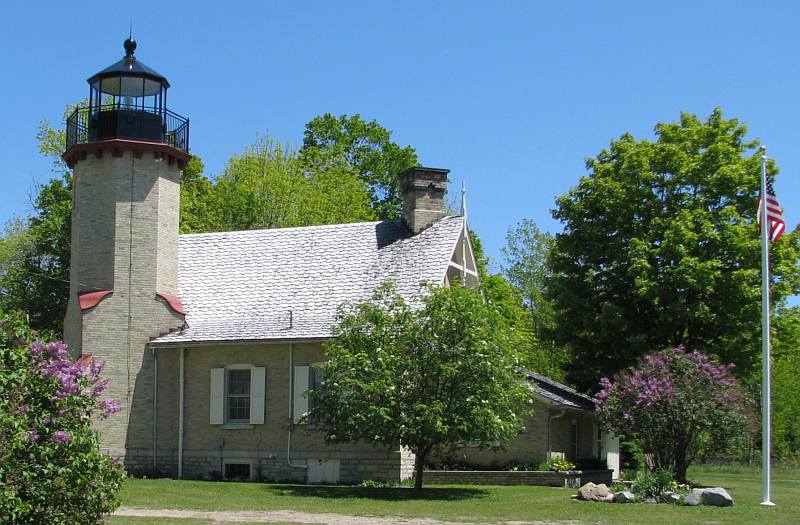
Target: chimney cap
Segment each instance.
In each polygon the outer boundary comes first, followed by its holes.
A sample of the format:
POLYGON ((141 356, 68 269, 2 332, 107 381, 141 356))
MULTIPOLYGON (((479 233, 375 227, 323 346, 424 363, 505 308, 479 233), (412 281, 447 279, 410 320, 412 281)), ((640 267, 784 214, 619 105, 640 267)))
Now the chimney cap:
POLYGON ((448 174, 451 170, 443 168, 438 168, 419 166, 415 166, 404 171, 400 173, 401 176, 417 172, 431 172, 435 173, 448 174))

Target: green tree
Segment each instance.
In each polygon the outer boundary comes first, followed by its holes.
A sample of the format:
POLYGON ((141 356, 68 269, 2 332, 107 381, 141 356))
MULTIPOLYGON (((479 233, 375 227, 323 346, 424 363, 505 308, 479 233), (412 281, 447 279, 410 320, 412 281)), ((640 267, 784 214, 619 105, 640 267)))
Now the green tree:
POLYGON ((204 176, 204 164, 198 156, 192 156, 181 173, 180 204, 180 233, 199 233, 215 231, 220 221, 218 214, 219 207, 214 186, 211 180, 204 176))
MULTIPOLYGON (((758 228, 755 223, 760 160, 751 154, 759 143, 745 140, 746 127, 735 119, 725 119, 718 108, 704 122, 692 114, 682 114, 679 122, 657 124, 657 141, 639 140, 626 133, 586 164, 591 173, 557 201, 553 216, 564 223, 564 232, 557 235, 550 260, 553 274, 549 287, 555 318, 554 337, 575 353, 569 375, 583 390, 594 390, 598 379, 631 364, 652 349, 682 345, 719 356, 722 361, 736 363, 739 375, 748 377, 759 357, 760 255, 758 228)), ((795 231, 771 246, 773 304, 781 305, 789 295, 800 291, 800 274, 797 263, 800 252, 800 237, 795 231)), ((778 170, 772 161, 767 168, 773 178, 778 170)))
POLYGON ((333 168, 348 168, 357 174, 370 190, 372 206, 376 216, 381 219, 393 219, 400 216, 402 201, 399 190, 397 174, 418 164, 415 150, 411 146, 402 147, 391 141, 391 132, 382 126, 375 120, 365 121, 358 114, 351 116, 343 115, 336 117, 327 113, 316 117, 306 124, 303 146, 299 152, 304 167, 311 173, 323 172, 333 168))
POLYGON ((482 292, 486 301, 495 307, 504 320, 508 330, 512 330, 517 338, 516 353, 522 365, 526 368, 555 379, 563 380, 562 358, 561 354, 554 352, 550 345, 544 344, 537 338, 533 325, 531 315, 524 302, 523 295, 517 286, 511 282, 501 273, 489 273, 489 260, 485 255, 481 241, 474 231, 470 231, 470 235, 480 278, 482 292))
POLYGON ((544 330, 552 326, 552 308, 546 296, 546 286, 551 277, 548 259, 553 243, 553 236, 546 232, 542 232, 532 220, 524 219, 514 227, 509 230, 506 236, 506 245, 502 249, 504 260, 502 267, 503 272, 507 278, 521 293, 524 303, 530 314, 535 333, 540 339, 544 330))
POLYGON ((34 204, 34 213, 23 227, 20 220, 12 231, 7 231, 2 243, 8 250, 0 262, 0 304, 8 310, 20 310, 29 313, 31 326, 37 329, 46 329, 61 333, 69 286, 70 233, 71 225, 71 174, 65 173, 59 178, 55 178, 39 188, 34 204))
POLYGON ((424 464, 432 450, 450 448, 469 443, 489 448, 514 438, 522 427, 521 417, 530 411, 530 391, 517 369, 518 364, 513 355, 514 342, 496 309, 484 303, 480 294, 457 285, 449 288, 430 289, 418 309, 412 308, 389 286, 379 288, 371 300, 342 310, 334 338, 326 344, 327 355, 321 392, 314 394, 317 402, 309 417, 326 421, 326 439, 332 442, 367 442, 393 447, 405 446, 415 454, 416 470, 415 489, 422 489, 424 464))
POLYGON ((214 230, 239 230, 263 228, 274 228, 363 221, 373 219, 368 190, 365 185, 345 166, 321 166, 315 172, 306 172, 297 153, 288 146, 281 145, 269 138, 257 140, 255 144, 247 147, 242 155, 235 155, 229 161, 225 172, 215 180, 215 201, 218 207, 215 213, 219 221, 214 230))
POLYGON ((774 318, 773 363, 773 377, 772 384, 773 398, 772 425, 774 450, 782 458, 795 460, 800 458, 800 306, 781 310, 774 318))

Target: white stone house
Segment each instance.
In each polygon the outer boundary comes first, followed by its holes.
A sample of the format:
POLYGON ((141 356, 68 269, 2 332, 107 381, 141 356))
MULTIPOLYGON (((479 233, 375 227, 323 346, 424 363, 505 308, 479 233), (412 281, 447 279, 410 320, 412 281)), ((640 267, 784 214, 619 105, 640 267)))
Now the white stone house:
MULTIPOLYGON (((411 299, 425 283, 444 286, 456 279, 474 288, 479 282, 465 216, 446 216, 444 200, 448 170, 418 167, 401 175, 404 209, 403 220, 264 230, 178 235, 180 170, 188 159, 188 121, 166 110, 167 80, 134 58, 135 41, 127 40, 125 58, 90 78, 90 107, 78 109, 67 122, 68 148, 63 157, 74 170, 71 283, 64 338, 74 351, 106 362, 110 396, 120 400, 122 413, 98 424, 106 452, 123 457, 129 471, 157 471, 179 477, 214 477, 329 482, 408 478, 413 470, 413 457, 402 449, 350 444, 325 445, 322 430, 303 423, 308 408, 307 391, 317 383, 312 365, 325 360, 322 343, 329 338, 340 304, 367 299, 376 286, 391 279, 401 294, 411 299)), ((537 393, 537 414, 524 434, 508 450, 508 458, 542 461, 553 452, 576 457, 603 453, 591 412, 562 393, 558 400, 545 394, 547 379, 530 376, 537 393), (571 438, 563 438, 567 424, 571 438)), ((504 458, 496 455, 475 459, 495 463, 504 458)))

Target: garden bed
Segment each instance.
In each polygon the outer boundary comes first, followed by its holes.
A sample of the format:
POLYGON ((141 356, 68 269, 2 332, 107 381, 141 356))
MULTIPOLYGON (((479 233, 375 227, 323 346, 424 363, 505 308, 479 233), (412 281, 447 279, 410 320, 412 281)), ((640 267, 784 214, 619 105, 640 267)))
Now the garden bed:
POLYGON ((504 471, 426 470, 423 478, 425 483, 440 484, 510 485, 530 485, 577 488, 589 482, 597 484, 603 483, 610 485, 612 481, 612 470, 607 469, 556 471, 504 471))

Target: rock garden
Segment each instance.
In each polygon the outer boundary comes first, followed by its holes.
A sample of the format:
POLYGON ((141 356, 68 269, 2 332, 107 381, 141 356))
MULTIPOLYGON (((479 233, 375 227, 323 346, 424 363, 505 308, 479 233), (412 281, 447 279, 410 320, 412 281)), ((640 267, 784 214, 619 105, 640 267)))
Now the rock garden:
POLYGON ((671 474, 668 470, 659 470, 655 472, 640 472, 634 481, 617 483, 613 484, 610 488, 605 484, 585 483, 578 490, 576 494, 572 496, 572 500, 614 503, 634 503, 655 504, 659 503, 690 506, 705 505, 709 506, 726 507, 733 506, 734 502, 727 490, 721 487, 705 488, 693 488, 687 484, 681 484, 674 481, 671 474))

